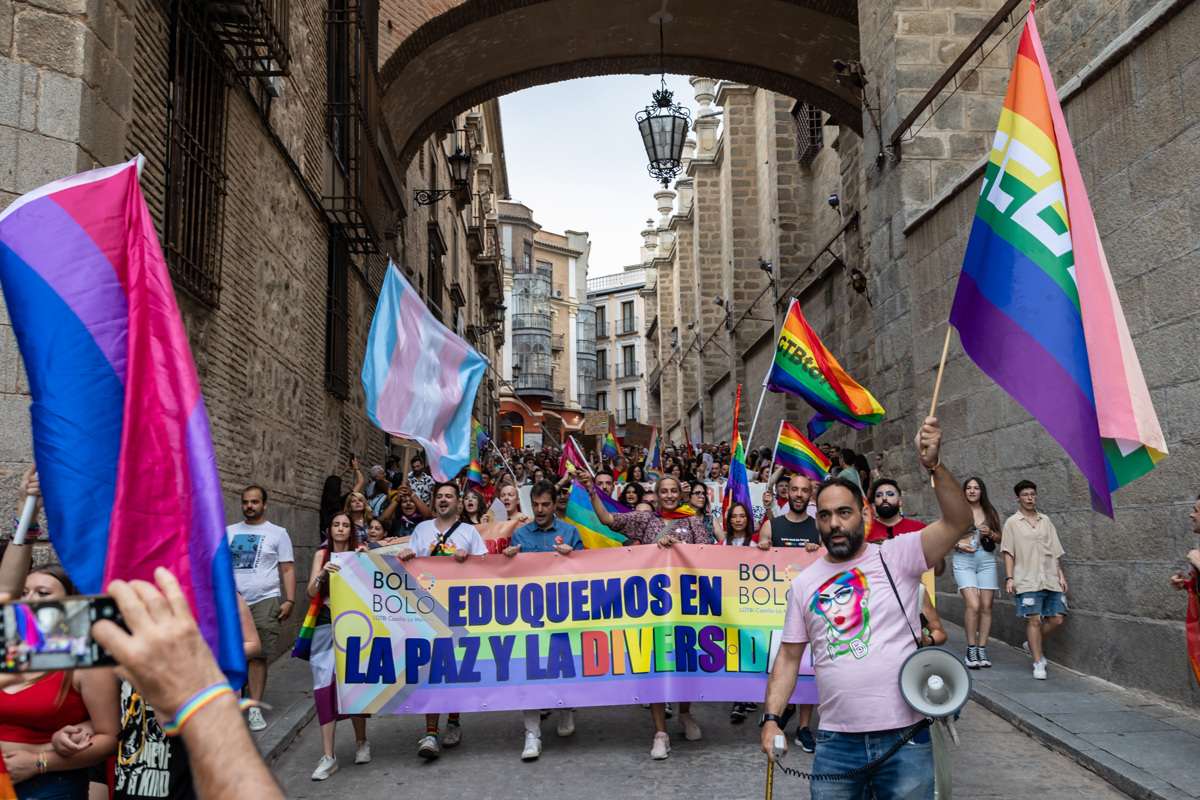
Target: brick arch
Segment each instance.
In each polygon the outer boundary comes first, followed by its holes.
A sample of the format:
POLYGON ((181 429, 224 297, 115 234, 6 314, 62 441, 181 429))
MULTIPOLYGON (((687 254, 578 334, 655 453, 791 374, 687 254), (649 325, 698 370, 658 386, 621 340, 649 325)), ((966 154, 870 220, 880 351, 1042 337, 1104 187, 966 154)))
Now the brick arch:
MULTIPOLYGON (((456 114, 487 99, 546 83, 610 74, 644 74, 658 72, 658 29, 648 19, 663 6, 663 0, 465 0, 457 4, 442 0, 390 0, 402 7, 396 9, 385 0, 381 8, 381 30, 393 11, 407 18, 404 38, 395 44, 381 69, 382 109, 403 161, 409 160, 423 140, 456 114)), ((861 134, 861 105, 850 91, 836 83, 832 60, 858 58, 857 3, 838 0, 669 0, 667 8, 676 18, 666 25, 666 70, 679 74, 698 74, 764 87, 820 107, 861 134)))

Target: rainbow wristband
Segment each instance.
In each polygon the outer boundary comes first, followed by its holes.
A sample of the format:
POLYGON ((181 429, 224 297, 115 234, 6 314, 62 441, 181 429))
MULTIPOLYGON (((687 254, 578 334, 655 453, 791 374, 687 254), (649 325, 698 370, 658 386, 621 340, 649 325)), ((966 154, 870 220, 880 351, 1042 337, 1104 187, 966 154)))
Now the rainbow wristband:
POLYGON ((185 724, 201 709, 224 694, 233 694, 233 690, 228 683, 223 682, 207 687, 194 695, 179 708, 174 719, 168 722, 161 722, 160 724, 165 734, 169 737, 179 736, 185 724))

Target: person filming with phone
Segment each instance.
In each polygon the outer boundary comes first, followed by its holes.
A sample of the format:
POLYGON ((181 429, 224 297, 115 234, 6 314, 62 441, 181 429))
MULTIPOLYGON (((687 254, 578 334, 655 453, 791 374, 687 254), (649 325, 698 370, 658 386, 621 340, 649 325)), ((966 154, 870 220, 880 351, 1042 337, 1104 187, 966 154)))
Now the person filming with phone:
POLYGON ((918 532, 893 538, 870 548, 865 539, 863 494, 857 483, 839 477, 823 483, 816 492, 817 528, 827 552, 792 581, 780 647, 767 687, 761 734, 762 750, 773 760, 775 736, 782 734, 779 722, 795 689, 804 649, 811 645, 821 712, 813 774, 840 774, 866 767, 907 736, 913 737, 886 761, 840 780, 812 780, 810 786, 813 799, 836 800, 871 796, 879 800, 933 798, 935 777, 932 744, 928 730, 911 731, 924 718, 904 701, 897 676, 905 659, 918 648, 921 576, 943 559, 973 522, 972 511, 959 485, 939 457, 942 434, 935 417, 926 417, 915 441, 921 464, 929 473, 942 517, 918 532))

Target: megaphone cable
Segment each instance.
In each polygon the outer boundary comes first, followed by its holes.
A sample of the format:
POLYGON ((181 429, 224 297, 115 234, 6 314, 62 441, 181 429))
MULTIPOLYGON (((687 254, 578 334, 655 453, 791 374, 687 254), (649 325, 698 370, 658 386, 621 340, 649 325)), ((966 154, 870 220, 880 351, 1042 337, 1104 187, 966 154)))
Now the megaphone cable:
POLYGON ((810 774, 778 764, 779 768, 787 775, 811 781, 823 780, 827 781, 842 780, 864 774, 871 771, 895 755, 900 749, 922 731, 930 727, 933 722, 933 718, 926 718, 909 729, 901 737, 885 754, 866 765, 847 772, 831 774, 810 774))

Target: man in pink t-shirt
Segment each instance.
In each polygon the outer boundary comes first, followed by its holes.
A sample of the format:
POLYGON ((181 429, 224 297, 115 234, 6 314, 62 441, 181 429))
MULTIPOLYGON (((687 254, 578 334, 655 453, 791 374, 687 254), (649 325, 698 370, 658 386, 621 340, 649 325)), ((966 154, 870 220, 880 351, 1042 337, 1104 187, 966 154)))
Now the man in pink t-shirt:
MULTIPOLYGON (((915 441, 922 465, 931 472, 942 517, 920 531, 870 547, 865 540, 862 490, 853 482, 838 478, 823 483, 817 491, 817 528, 827 553, 792 581, 781 644, 768 684, 762 726, 762 750, 771 755, 780 717, 794 689, 805 647, 811 646, 821 707, 813 774, 843 773, 864 767, 895 744, 922 717, 907 705, 899 692, 898 673, 903 661, 918 647, 921 575, 943 559, 973 522, 973 514, 957 481, 938 458, 942 433, 933 417, 926 419, 915 441)), ((934 767, 929 732, 923 731, 888 760, 867 773, 840 781, 811 781, 813 800, 852 798, 934 798, 934 767)))

